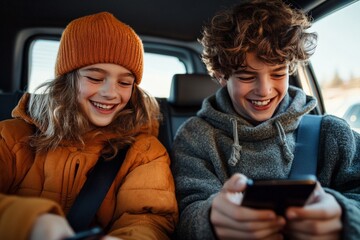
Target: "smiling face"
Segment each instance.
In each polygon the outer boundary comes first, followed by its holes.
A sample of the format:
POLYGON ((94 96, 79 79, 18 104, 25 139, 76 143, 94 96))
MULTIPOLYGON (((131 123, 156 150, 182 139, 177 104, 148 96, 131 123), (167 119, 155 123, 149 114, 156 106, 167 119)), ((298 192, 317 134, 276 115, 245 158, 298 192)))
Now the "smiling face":
POLYGON ((256 124, 270 119, 273 115, 277 107, 287 93, 288 87, 288 77, 289 79, 288 67, 286 64, 282 65, 268 65, 258 59, 254 53, 247 53, 246 58, 245 67, 232 73, 228 80, 220 79, 221 85, 226 85, 235 111, 240 115, 251 122, 256 124))
POLYGON ((123 109, 131 98, 132 91, 135 78, 133 74, 127 69, 119 65, 106 63, 96 64, 84 67, 79 70, 80 75, 79 82, 79 90, 78 101, 83 111, 92 125, 99 127, 103 127, 109 125, 113 120, 116 114, 123 109))

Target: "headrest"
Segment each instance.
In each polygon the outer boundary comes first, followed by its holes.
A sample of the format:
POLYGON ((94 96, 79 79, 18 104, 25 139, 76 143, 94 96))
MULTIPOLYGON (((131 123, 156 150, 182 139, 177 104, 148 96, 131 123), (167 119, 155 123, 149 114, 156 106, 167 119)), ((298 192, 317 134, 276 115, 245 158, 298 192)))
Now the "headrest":
POLYGON ((169 99, 169 103, 176 106, 201 106, 203 100, 207 97, 215 93, 221 86, 213 80, 208 74, 175 74, 172 79, 169 99))

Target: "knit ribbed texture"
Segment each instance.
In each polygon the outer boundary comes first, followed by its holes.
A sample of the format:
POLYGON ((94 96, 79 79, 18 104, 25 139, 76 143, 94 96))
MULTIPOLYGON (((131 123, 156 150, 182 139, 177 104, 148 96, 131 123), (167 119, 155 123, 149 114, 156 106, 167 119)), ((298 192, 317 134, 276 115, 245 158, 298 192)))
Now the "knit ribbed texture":
POLYGON ((108 12, 103 12, 79 18, 70 22, 64 31, 61 40, 55 68, 55 75, 59 76, 85 66, 100 63, 112 63, 120 65, 131 71, 135 76, 137 85, 141 82, 143 70, 143 46, 141 40, 131 27, 121 22, 108 12))

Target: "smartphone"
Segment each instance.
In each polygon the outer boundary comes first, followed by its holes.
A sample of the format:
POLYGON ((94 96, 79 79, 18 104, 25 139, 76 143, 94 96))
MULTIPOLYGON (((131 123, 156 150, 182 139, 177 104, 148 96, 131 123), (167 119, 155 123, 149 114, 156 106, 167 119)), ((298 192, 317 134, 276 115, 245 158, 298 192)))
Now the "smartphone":
POLYGON ((306 202, 310 196, 314 189, 316 185, 316 177, 312 175, 304 175, 289 179, 256 180, 248 179, 247 183, 247 187, 244 193, 243 198, 241 205, 244 206, 257 209, 271 209, 275 211, 278 215, 284 215, 286 209, 291 206, 303 206, 306 202))
POLYGON ((79 232, 77 232, 74 236, 63 239, 65 240, 97 240, 102 239, 100 238, 104 236, 102 229, 99 227, 93 227, 95 228, 91 228, 91 229, 79 232))

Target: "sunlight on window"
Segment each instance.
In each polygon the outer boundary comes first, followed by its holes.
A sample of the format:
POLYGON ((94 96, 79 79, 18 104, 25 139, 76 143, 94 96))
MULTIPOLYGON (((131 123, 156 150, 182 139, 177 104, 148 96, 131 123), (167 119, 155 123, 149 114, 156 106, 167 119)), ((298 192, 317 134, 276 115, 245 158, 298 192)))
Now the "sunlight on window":
POLYGON ((42 83, 46 81, 52 80, 54 77, 54 72, 56 57, 59 46, 59 41, 51 40, 35 40, 32 45, 30 49, 29 60, 29 80, 28 91, 33 93, 38 86, 42 83))
POLYGON ((180 62, 178 58, 170 56, 150 53, 146 53, 144 57, 144 72, 142 81, 139 85, 148 92, 157 97, 169 97, 172 77, 175 73, 186 73, 185 65, 181 62, 180 62))
POLYGON ((360 112, 356 113, 359 115, 345 115, 356 103, 360 103, 360 63, 359 59, 360 53, 360 28, 357 26, 360 21, 360 2, 356 2, 349 7, 342 9, 335 13, 323 18, 313 25, 312 30, 318 33, 318 46, 314 55, 311 59, 311 62, 320 85, 324 101, 326 112, 340 117, 344 117, 354 129, 360 130, 359 128, 355 126, 356 119, 360 119, 360 112))

